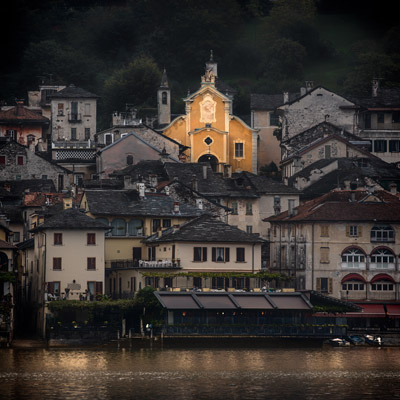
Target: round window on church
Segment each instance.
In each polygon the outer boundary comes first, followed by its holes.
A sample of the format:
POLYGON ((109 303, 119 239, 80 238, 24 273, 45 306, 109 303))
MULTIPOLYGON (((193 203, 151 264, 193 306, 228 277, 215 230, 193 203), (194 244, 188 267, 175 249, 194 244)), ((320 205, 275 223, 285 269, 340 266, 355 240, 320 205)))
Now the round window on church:
POLYGON ((203 141, 209 146, 213 143, 213 142, 212 138, 208 137, 203 141))

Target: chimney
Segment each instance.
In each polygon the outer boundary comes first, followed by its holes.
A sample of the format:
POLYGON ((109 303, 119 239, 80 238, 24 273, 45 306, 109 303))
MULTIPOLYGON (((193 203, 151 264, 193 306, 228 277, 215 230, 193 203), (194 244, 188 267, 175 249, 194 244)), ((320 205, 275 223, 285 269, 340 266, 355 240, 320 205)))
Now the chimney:
POLYGON ((196 205, 198 209, 203 210, 203 199, 199 198, 197 198, 196 201, 196 205))
POLYGON ((284 104, 288 103, 289 101, 289 92, 283 92, 283 100, 284 104))
POLYGON ((390 192, 391 194, 396 195, 397 193, 397 184, 395 183, 391 183, 389 186, 390 192))
POLYGON ((24 104, 23 100, 17 100, 16 111, 16 115, 22 115, 23 113, 23 104, 24 104))
POLYGON ((168 161, 169 159, 169 153, 167 153, 166 148, 165 150, 165 146, 160 154, 160 159, 162 163, 164 163, 168 161))
POLYGON ((346 190, 350 190, 350 180, 344 180, 344 189, 346 190))
POLYGON ((279 215, 281 211, 281 205, 280 196, 274 196, 274 209, 275 215, 279 215))
POLYGON ((231 178, 232 176, 232 169, 231 165, 229 165, 225 164, 224 167, 224 177, 227 178, 231 178))
POLYGON ((145 197, 145 184, 143 183, 137 183, 137 189, 139 193, 139 197, 140 199, 144 199, 145 197))
POLYGON ((179 207, 179 202, 174 202, 173 207, 173 211, 176 215, 177 214, 180 212, 179 207))
POLYGON ((156 174, 151 174, 150 177, 150 183, 153 188, 157 186, 158 182, 158 179, 156 174))
POLYGON ((307 81, 305 82, 306 86, 306 91, 307 93, 311 91, 313 88, 313 81, 307 81))
POLYGON ((194 191, 198 191, 198 180, 196 175, 194 174, 193 173, 191 182, 192 190, 194 191))
POLYGON ((207 179, 207 166, 205 165, 203 165, 203 179, 207 179))
POLYGON ((304 87, 300 87, 300 95, 303 96, 306 94, 306 88, 304 87))
POLYGON ((374 78, 372 81, 372 97, 377 97, 378 95, 379 87, 379 83, 380 85, 379 79, 374 78))
POLYGON ((177 232, 175 231, 179 230, 179 226, 181 225, 173 225, 173 232, 177 232))
POLYGON ((162 235, 162 229, 163 228, 159 227, 157 229, 157 236, 159 239, 162 235))

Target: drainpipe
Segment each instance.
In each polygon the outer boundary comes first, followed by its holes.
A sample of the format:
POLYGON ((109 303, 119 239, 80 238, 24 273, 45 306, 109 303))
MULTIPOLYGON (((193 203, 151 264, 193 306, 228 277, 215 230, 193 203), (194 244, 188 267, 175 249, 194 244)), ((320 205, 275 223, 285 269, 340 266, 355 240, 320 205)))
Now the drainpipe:
MULTIPOLYGON (((42 335, 44 339, 46 336, 46 324, 45 305, 45 293, 44 288, 45 290, 46 276, 46 268, 47 262, 46 258, 47 240, 47 236, 45 232, 43 232, 44 238, 44 242, 43 269, 43 331, 42 335)), ((61 287, 60 290, 61 292, 61 287)))
POLYGON ((255 243, 253 243, 252 246, 252 272, 254 275, 254 257, 255 243))
POLYGON ((311 290, 314 290, 314 222, 312 225, 312 281, 311 290))

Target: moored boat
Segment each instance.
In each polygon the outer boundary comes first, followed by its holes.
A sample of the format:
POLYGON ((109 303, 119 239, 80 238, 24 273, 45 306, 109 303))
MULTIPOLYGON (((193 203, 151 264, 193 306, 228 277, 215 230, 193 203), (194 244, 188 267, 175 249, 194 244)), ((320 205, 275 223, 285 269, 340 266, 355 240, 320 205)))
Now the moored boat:
POLYGON ((350 342, 345 339, 341 338, 334 338, 329 340, 329 344, 330 344, 335 347, 349 346, 350 344, 350 342))
POLYGON ((364 335, 365 341, 367 344, 375 346, 382 346, 383 344, 382 338, 380 336, 372 335, 364 335))
POLYGON ((365 341, 361 336, 357 335, 351 335, 347 337, 346 336, 346 341, 347 340, 353 345, 361 345, 365 344, 365 341))

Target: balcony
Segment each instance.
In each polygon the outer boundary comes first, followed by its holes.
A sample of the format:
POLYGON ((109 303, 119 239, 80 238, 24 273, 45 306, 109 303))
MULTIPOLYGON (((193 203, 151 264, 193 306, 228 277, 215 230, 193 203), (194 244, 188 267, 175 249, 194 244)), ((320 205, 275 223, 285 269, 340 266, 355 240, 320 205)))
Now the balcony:
POLYGON ((179 259, 174 261, 168 260, 149 261, 145 260, 137 260, 130 259, 126 260, 114 260, 106 261, 106 269, 115 270, 141 269, 181 269, 180 261, 179 259))
POLYGON ((79 113, 69 113, 68 116, 68 121, 71 122, 81 122, 81 114, 79 113))

